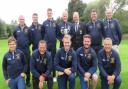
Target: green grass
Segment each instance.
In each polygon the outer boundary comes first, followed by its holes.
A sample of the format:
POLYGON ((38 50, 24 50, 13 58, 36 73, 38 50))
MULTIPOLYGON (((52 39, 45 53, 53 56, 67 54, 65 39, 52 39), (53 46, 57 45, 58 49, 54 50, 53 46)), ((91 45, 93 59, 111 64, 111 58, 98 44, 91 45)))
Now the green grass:
MULTIPOLYGON (((127 54, 128 48, 128 40, 123 40, 121 44, 120 45, 120 56, 122 64, 122 68, 121 75, 122 81, 121 88, 119 89, 127 89, 128 87, 127 88, 128 83, 127 78, 128 80, 128 52, 127 54)), ((2 62, 4 54, 7 52, 8 48, 7 44, 7 40, 0 40, 0 66, 1 64, 0 69, 0 89, 9 89, 5 82, 3 75, 2 68, 2 62)), ((78 77, 76 80, 76 89, 80 89, 80 85, 78 77)), ((56 82, 54 85, 54 89, 58 89, 57 84, 56 82)), ((98 83, 97 89, 100 89, 100 79, 98 83)), ((32 87, 28 88, 26 89, 32 89, 32 87)), ((48 89, 46 87, 43 89, 48 89)))

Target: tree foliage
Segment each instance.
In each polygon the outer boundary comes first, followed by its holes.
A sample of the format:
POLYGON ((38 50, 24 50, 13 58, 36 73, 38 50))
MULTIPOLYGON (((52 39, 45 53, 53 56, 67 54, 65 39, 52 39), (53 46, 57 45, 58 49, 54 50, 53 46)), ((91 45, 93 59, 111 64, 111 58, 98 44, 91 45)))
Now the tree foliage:
POLYGON ((86 3, 82 3, 84 2, 81 0, 71 0, 68 5, 68 9, 69 17, 69 21, 72 21, 72 18, 73 12, 77 11, 77 13, 78 11, 81 18, 83 14, 86 7, 86 3))
POLYGON ((115 12, 114 16, 116 19, 117 17, 120 23, 121 29, 123 33, 128 33, 128 11, 126 11, 122 9, 118 10, 117 12, 115 12))
POLYGON ((11 24, 7 24, 2 20, 0 18, 0 38, 7 38, 12 35, 12 33, 16 25, 12 23, 11 24))

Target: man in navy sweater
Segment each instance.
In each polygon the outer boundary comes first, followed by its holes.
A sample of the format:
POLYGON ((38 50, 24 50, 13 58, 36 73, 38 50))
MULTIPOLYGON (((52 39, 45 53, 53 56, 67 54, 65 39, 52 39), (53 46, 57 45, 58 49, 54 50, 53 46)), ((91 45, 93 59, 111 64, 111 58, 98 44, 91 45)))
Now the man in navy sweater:
POLYGON ((71 36, 72 38, 73 34, 72 25, 69 21, 68 23, 68 14, 67 10, 65 10, 62 15, 62 22, 60 22, 57 26, 57 38, 60 42, 60 47, 63 47, 63 43, 62 40, 65 34, 66 35, 67 34, 71 36))
POLYGON ((99 62, 98 64, 100 72, 101 84, 101 89, 109 89, 109 86, 112 85, 113 85, 113 89, 119 89, 121 84, 120 71, 121 73, 121 64, 120 60, 119 55, 116 51, 112 49, 112 39, 110 38, 105 38, 104 43, 103 41, 104 48, 100 50, 99 54, 98 55, 98 62, 99 62))
POLYGON ((92 78, 93 82, 93 89, 96 89, 97 81, 98 81, 98 77, 96 73, 97 67, 97 57, 95 51, 91 48, 90 44, 91 46, 91 36, 89 35, 84 35, 83 38, 83 45, 85 46, 83 46, 79 48, 78 47, 77 54, 78 66, 79 78, 80 76, 81 89, 88 89, 88 84, 90 79, 92 78))
POLYGON ((33 50, 38 49, 38 45, 39 41, 43 39, 42 37, 41 30, 41 24, 38 23, 38 14, 37 13, 33 13, 32 18, 33 21, 31 26, 29 28, 28 33, 30 45, 32 44, 32 50, 35 51, 33 50))
POLYGON ((27 69, 26 59, 24 53, 21 51, 17 49, 16 48, 17 44, 16 43, 16 39, 14 37, 10 37, 8 40, 9 51, 5 54, 3 60, 2 64, 4 77, 6 81, 6 82, 10 88, 11 89, 26 89, 25 83, 24 79, 26 71, 27 72, 26 68, 27 69))
POLYGON ((110 9, 107 9, 105 13, 107 18, 104 20, 104 33, 103 31, 104 35, 104 38, 108 37, 112 39, 112 41, 113 47, 112 45, 113 49, 115 49, 119 54, 119 49, 118 45, 120 44, 122 37, 122 35, 120 25, 118 20, 112 17, 113 15, 112 9, 108 8, 110 9))
MULTIPOLYGON (((47 43, 47 50, 51 53, 52 57, 52 63, 54 63, 54 57, 56 53, 56 39, 57 41, 56 36, 56 21, 52 19, 54 18, 52 17, 53 15, 52 9, 50 8, 48 8, 47 11, 47 18, 48 16, 47 20, 44 21, 42 25, 42 34, 44 35, 44 39, 47 43)), ((53 67, 53 77, 57 76, 56 75, 54 69, 54 65, 53 67)), ((56 79, 55 77, 54 79, 56 79)))
POLYGON ((44 40, 40 40, 42 41, 39 41, 38 49, 33 52, 31 57, 30 64, 30 68, 32 73, 33 89, 42 89, 43 87, 44 80, 45 81, 47 81, 47 85, 48 89, 52 89, 53 85, 51 73, 52 69, 52 59, 51 54, 47 51, 45 50, 47 50, 47 46, 45 41, 44 40))
POLYGON ((91 43, 92 41, 91 46, 95 51, 97 55, 99 51, 102 47, 102 40, 103 36, 102 38, 103 34, 103 23, 99 20, 97 18, 97 14, 96 10, 93 9, 91 12, 91 21, 89 21, 86 25, 86 33, 90 35, 92 40, 91 43))
POLYGON ((77 67, 77 57, 75 52, 71 47, 71 36, 69 35, 65 35, 63 39, 63 43, 64 47, 60 48, 56 54, 54 63, 55 65, 55 67, 58 72, 58 77, 57 82, 58 80, 58 85, 59 89, 67 89, 67 83, 69 80, 69 89, 75 89, 75 74, 77 67))
POLYGON ((21 50, 25 55, 26 56, 27 66, 28 64, 27 68, 28 66, 27 71, 26 84, 29 88, 30 86, 30 65, 29 67, 30 62, 29 64, 30 59, 30 55, 29 44, 28 29, 28 28, 25 23, 25 19, 24 16, 20 15, 22 16, 19 16, 19 20, 18 18, 19 24, 16 28, 13 33, 13 35, 17 41, 17 49, 21 50))

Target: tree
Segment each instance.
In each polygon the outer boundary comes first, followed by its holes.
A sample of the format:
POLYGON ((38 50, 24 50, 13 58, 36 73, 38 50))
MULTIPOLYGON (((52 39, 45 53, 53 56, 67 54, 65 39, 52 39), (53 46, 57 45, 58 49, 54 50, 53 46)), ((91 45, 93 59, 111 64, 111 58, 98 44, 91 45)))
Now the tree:
POLYGON ((13 31, 16 26, 16 21, 13 22, 15 23, 7 24, 2 20, 0 18, 0 38, 9 38, 7 37, 11 36, 13 31))
POLYGON ((128 27, 128 24, 127 26, 128 22, 128 11, 122 9, 118 10, 117 12, 115 12, 114 16, 116 19, 117 17, 120 23, 122 32, 124 33, 128 33, 128 29, 127 31, 128 27))
POLYGON ((12 24, 6 24, 7 30, 6 28, 8 36, 9 37, 13 35, 13 31, 16 27, 16 25, 12 24))
POLYGON ((0 38, 4 38, 7 37, 6 29, 6 25, 4 21, 0 19, 0 38))
POLYGON ((113 10, 113 12, 115 12, 121 9, 127 5, 128 5, 128 0, 111 0, 108 6, 109 8, 110 6, 113 10))
POLYGON ((82 0, 71 0, 68 5, 68 9, 69 17, 69 21, 72 21, 73 12, 77 11, 77 13, 78 11, 81 18, 83 14, 87 4, 85 2, 84 4, 82 0))

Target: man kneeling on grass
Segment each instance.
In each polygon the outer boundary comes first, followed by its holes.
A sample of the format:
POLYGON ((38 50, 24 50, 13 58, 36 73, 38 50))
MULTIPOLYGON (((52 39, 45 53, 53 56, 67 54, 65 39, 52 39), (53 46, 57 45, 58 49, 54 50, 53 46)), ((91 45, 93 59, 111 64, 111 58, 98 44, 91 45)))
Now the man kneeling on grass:
POLYGON ((55 56, 55 60, 54 62, 56 70, 59 71, 57 80, 58 82, 58 86, 59 88, 57 89, 67 89, 67 84, 69 80, 69 89, 75 89, 75 74, 77 66, 77 62, 76 55, 75 51, 71 48, 71 36, 69 35, 65 35, 63 39, 63 43, 64 47, 60 48, 56 54, 55 56))
POLYGON ((3 59, 2 67, 3 65, 3 71, 6 82, 10 88, 11 89, 26 89, 25 82, 24 80, 25 74, 27 71, 27 67, 26 60, 25 56, 23 52, 17 49, 16 48, 17 43, 16 45, 16 39, 14 37, 10 37, 8 40, 8 44, 9 50, 5 55, 3 59))
POLYGON ((121 79, 119 75, 120 75, 121 68, 121 64, 120 60, 119 55, 113 48, 112 50, 112 42, 111 38, 105 38, 104 42, 103 43, 104 48, 99 51, 98 56, 99 64, 98 62, 100 72, 101 84, 101 89, 109 89, 109 86, 112 85, 113 85, 113 89, 119 89, 121 84, 121 79))
POLYGON ((42 40, 39 42, 38 49, 34 51, 31 57, 30 63, 30 67, 32 74, 33 85, 33 89, 42 89, 44 85, 43 86, 45 80, 46 82, 47 80, 47 85, 48 89, 52 89, 53 85, 51 73, 52 69, 52 59, 51 55, 47 50, 46 52, 47 47, 46 46, 46 42, 43 40, 42 40))
POLYGON ((83 38, 83 46, 79 48, 78 48, 77 52, 78 62, 78 69, 80 80, 81 85, 81 89, 88 89, 89 85, 88 87, 89 80, 91 80, 92 78, 93 82, 93 89, 96 89, 96 87, 98 79, 98 75, 96 74, 97 66, 97 57, 95 51, 94 52, 93 48, 89 47, 91 46, 91 36, 89 35, 84 35, 83 38))

